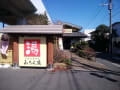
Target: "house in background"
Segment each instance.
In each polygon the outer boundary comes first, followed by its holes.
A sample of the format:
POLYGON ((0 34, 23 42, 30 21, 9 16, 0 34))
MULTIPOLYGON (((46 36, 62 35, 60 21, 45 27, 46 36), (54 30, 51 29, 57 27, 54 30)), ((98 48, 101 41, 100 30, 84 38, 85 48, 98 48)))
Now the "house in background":
POLYGON ((60 50, 66 49, 70 49, 72 44, 78 41, 82 40, 82 39, 87 37, 87 35, 83 34, 85 33, 80 32, 82 28, 81 26, 75 25, 70 23, 64 22, 60 22, 60 21, 57 23, 63 25, 63 36, 61 37, 59 37, 59 46, 60 50))
POLYGON ((91 40, 91 32, 95 31, 95 29, 86 29, 82 32, 86 35, 88 36, 85 38, 83 38, 83 41, 87 41, 91 40))
POLYGON ((112 40, 113 46, 113 50, 112 50, 114 54, 120 54, 120 22, 115 22, 117 23, 112 24, 113 32, 112 40))

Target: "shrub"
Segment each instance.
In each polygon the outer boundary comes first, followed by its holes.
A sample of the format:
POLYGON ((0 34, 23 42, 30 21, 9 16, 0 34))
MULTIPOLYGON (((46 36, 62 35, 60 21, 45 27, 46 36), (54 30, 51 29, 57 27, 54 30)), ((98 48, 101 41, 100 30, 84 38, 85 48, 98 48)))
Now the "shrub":
POLYGON ((65 52, 60 50, 56 50, 56 53, 54 55, 54 62, 61 63, 66 63, 67 65, 71 65, 71 62, 70 55, 66 54, 65 52))
POLYGON ((84 50, 79 50, 75 53, 78 55, 82 57, 85 57, 87 55, 82 51, 84 50))
POLYGON ((86 42, 82 42, 84 41, 80 42, 76 42, 74 45, 75 48, 82 50, 87 47, 88 47, 88 43, 86 42))
POLYGON ((79 50, 75 53, 81 57, 91 60, 93 60, 93 56, 94 58, 96 54, 95 51, 91 48, 86 48, 83 50, 79 50))
POLYGON ((65 58, 64 61, 67 65, 71 65, 72 63, 71 59, 69 59, 65 58))
POLYGON ((93 60, 96 54, 94 50, 95 49, 90 48, 88 42, 83 41, 81 42, 77 42, 74 44, 73 45, 74 49, 73 47, 71 51, 75 53, 79 56, 90 60, 93 60))

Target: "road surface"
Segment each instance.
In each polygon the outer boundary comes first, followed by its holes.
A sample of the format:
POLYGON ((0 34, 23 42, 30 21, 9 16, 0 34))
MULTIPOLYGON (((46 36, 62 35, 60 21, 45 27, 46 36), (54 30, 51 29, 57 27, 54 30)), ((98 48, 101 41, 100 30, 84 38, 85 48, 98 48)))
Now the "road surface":
POLYGON ((106 65, 111 69, 106 71, 102 70, 91 71, 77 70, 61 71, 51 72, 44 69, 33 69, 29 68, 15 69, 10 68, 8 69, 0 69, 0 90, 120 90, 120 68, 109 61, 107 59, 103 58, 97 56, 96 60, 98 61, 96 62, 100 62, 106 65))
POLYGON ((65 71, 49 72, 45 70, 37 69, 4 69, 0 69, 0 90, 120 90, 120 76, 117 74, 110 74, 101 72, 87 71, 73 71, 75 70, 65 71))

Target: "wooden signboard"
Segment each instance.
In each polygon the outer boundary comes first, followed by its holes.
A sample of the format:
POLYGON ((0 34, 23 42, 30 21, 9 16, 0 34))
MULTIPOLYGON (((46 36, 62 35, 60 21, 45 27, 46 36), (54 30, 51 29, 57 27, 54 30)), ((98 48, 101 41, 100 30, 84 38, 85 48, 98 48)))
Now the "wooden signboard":
POLYGON ((47 54, 46 41, 46 37, 20 37, 19 40, 19 66, 30 67, 47 67, 47 54))
POLYGON ((64 33, 72 33, 72 29, 64 29, 64 33))

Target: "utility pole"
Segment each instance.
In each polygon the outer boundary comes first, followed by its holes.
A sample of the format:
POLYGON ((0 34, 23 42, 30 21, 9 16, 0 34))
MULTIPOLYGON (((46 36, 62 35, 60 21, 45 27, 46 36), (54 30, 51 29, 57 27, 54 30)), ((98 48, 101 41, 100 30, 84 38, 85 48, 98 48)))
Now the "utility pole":
POLYGON ((3 29, 4 27, 4 22, 2 23, 3 25, 3 29))
POLYGON ((4 29, 5 23, 4 22, 5 20, 5 16, 1 17, 3 18, 2 26, 4 29))
POLYGON ((109 25, 110 23, 109 28, 110 28, 109 33, 109 52, 111 55, 112 58, 112 46, 113 48, 112 41, 112 0, 109 0, 109 3, 107 4, 102 4, 102 6, 108 6, 109 14, 109 18, 110 16, 109 21, 109 25))
POLYGON ((110 18, 110 32, 109 41, 110 39, 109 44, 109 52, 111 55, 112 57, 112 0, 109 0, 109 6, 108 6, 110 18))

